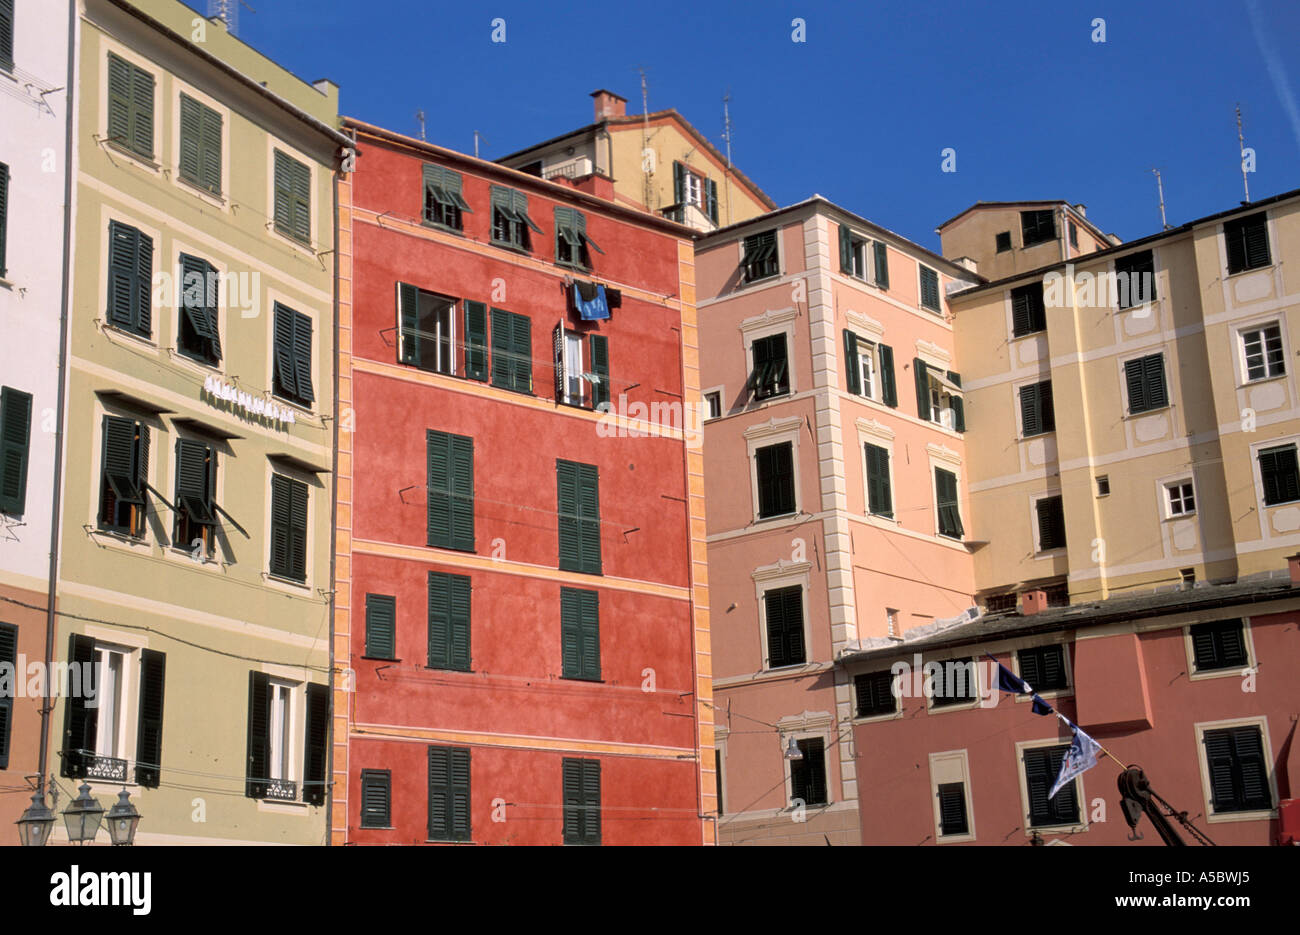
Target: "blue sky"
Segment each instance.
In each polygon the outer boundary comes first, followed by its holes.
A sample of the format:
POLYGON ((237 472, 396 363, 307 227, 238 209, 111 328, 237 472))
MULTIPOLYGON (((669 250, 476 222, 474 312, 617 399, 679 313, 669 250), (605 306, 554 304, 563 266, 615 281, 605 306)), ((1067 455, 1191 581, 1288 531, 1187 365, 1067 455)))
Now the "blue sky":
POLYGON ((415 111, 425 110, 430 141, 472 153, 475 129, 487 138, 480 155, 493 159, 592 121, 590 91, 607 86, 641 112, 639 67, 646 68, 650 110, 674 107, 722 149, 722 96, 730 90, 734 162, 782 206, 817 193, 937 251, 936 225, 977 200, 1064 199, 1087 204, 1089 220, 1129 241, 1159 229, 1154 166, 1162 169, 1169 223, 1176 224, 1232 207, 1243 198, 1233 106, 1242 104, 1247 144, 1257 152, 1249 189, 1255 199, 1300 187, 1300 3, 1275 0, 985 3, 966 0, 748 3, 495 2, 488 6, 409 0, 252 0, 256 13, 241 11, 240 37, 309 81, 326 76, 340 84, 343 113, 415 135, 415 111), (941 172, 942 150, 956 150, 956 173, 941 172), (490 41, 495 17, 506 20, 506 42, 490 41), (806 42, 791 41, 795 16, 806 22, 806 42), (1092 42, 1095 18, 1105 19, 1106 42, 1092 42))

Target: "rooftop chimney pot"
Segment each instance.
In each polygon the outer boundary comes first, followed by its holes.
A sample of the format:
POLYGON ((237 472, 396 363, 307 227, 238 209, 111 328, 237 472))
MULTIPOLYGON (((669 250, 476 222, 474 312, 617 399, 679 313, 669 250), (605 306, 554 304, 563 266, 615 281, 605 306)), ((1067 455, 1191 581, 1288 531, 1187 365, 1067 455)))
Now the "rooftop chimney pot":
POLYGON ((594 100, 594 117, 596 123, 609 118, 626 116, 626 99, 605 89, 601 89, 591 93, 594 100))

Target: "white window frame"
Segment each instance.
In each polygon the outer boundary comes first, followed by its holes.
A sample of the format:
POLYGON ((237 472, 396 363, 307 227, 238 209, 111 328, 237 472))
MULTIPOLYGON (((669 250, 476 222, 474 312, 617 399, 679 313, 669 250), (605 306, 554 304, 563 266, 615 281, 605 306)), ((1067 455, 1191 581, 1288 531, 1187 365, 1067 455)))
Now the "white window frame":
POLYGON ((955 844, 977 840, 967 749, 929 753, 929 770, 935 833, 936 844, 955 844), (963 785, 968 832, 961 835, 942 835, 942 816, 939 797, 939 785, 960 781, 963 785))
POLYGON ((1088 805, 1084 783, 1086 772, 1075 777, 1070 781, 1076 784, 1076 799, 1079 811, 1079 822, 1075 824, 1049 825, 1033 827, 1030 823, 1030 811, 1027 782, 1023 757, 1024 751, 1046 747, 1057 747, 1070 743, 1057 737, 1053 738, 1018 742, 1015 745, 1015 764, 1020 790, 1023 833, 1026 838, 1032 838, 1035 832, 1041 835, 1049 833, 1077 833, 1086 832, 1089 828, 1088 805))
POLYGON ((704 202, 705 180, 701 175, 695 172, 683 163, 683 204, 703 208, 704 202))
POLYGON ((136 681, 134 669, 139 663, 135 648, 118 644, 102 643, 97 639, 95 644, 96 660, 97 688, 95 713, 97 729, 95 755, 114 759, 131 760, 133 756, 128 756, 131 732, 128 728, 128 715, 136 707, 131 704, 132 690, 136 681), (104 687, 113 656, 120 657, 120 674, 117 680, 111 708, 105 707, 104 687), (109 733, 104 730, 103 716, 110 710, 117 716, 116 728, 111 734, 111 747, 106 745, 109 733))
POLYGON ((1287 351, 1286 335, 1280 319, 1275 318, 1240 326, 1236 330, 1238 364, 1240 369, 1240 385, 1244 386, 1281 378, 1287 375, 1286 363, 1287 351), (1282 349, 1281 372, 1271 372, 1268 362, 1267 347, 1266 342, 1262 344, 1265 372, 1264 376, 1250 377, 1246 346, 1248 334, 1260 334, 1262 342, 1264 333, 1276 328, 1282 349))
POLYGON ((586 397, 586 381, 584 377, 584 353, 585 335, 566 329, 563 333, 563 349, 562 347, 565 381, 563 389, 563 403, 583 407, 586 397))
POLYGON ((746 364, 745 378, 754 371, 753 345, 756 341, 778 334, 784 334, 786 340, 788 391, 777 396, 756 399, 751 396, 748 402, 748 406, 758 406, 769 403, 787 401, 798 393, 794 320, 797 312, 792 308, 766 311, 761 315, 743 321, 740 326, 746 364))
POLYGON ((1194 728, 1201 783, 1205 809, 1204 813, 1206 822, 1211 824, 1252 821, 1269 821, 1277 818, 1279 797, 1267 716, 1259 716, 1195 723, 1194 728), (1212 808, 1212 793, 1204 737, 1206 731, 1239 727, 1257 727, 1260 733, 1267 784, 1271 796, 1272 808, 1265 810, 1215 813, 1212 808))
POLYGON ((809 606, 811 562, 790 562, 782 560, 773 565, 757 568, 752 573, 757 604, 761 654, 760 669, 764 672, 790 672, 806 666, 813 660, 809 606), (768 633, 765 596, 766 592, 794 586, 801 587, 801 599, 804 651, 805 659, 803 663, 773 668, 769 664, 768 633))
POLYGON ((1196 515, 1196 503, 1197 499, 1194 480, 1190 475, 1176 480, 1163 482, 1161 486, 1164 494, 1164 508, 1165 518, 1170 520, 1181 519, 1196 515), (1184 495, 1191 500, 1192 504, 1190 509, 1175 510, 1175 502, 1185 506, 1184 495), (1184 488, 1190 488, 1185 495, 1184 488))
POLYGON ((702 400, 704 407, 704 421, 711 421, 722 417, 727 414, 724 408, 724 400, 725 396, 723 387, 719 386, 706 389, 702 392, 702 400), (709 397, 716 397, 718 404, 718 411, 717 415, 713 415, 709 397))
POLYGON ((271 689, 268 769, 268 779, 292 782, 297 781, 298 773, 296 759, 294 755, 298 716, 297 705, 300 684, 284 679, 272 677, 267 681, 271 689), (278 722, 281 729, 277 732, 277 706, 282 706, 282 719, 278 722), (277 739, 280 745, 277 751, 277 739))

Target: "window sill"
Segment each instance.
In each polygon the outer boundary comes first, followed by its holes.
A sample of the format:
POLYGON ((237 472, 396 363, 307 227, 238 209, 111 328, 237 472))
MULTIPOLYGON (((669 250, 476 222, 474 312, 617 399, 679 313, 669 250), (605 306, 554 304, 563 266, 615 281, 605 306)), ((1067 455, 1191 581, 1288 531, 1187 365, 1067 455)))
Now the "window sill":
POLYGON ((301 250, 307 251, 314 256, 316 253, 315 242, 309 239, 305 241, 297 237, 293 234, 282 229, 272 223, 268 230, 274 235, 288 244, 301 250))
POLYGON ((359 830, 380 830, 389 831, 396 830, 395 826, 389 825, 380 826, 362 824, 358 825, 359 830))
POLYGON ((310 591, 310 587, 305 579, 301 580, 287 577, 271 572, 263 573, 269 581, 288 586, 305 591, 310 591))
POLYGON ((1225 276, 1225 280, 1240 276, 1265 270, 1274 269, 1277 265, 1276 261, 1265 265, 1241 270, 1234 272, 1229 271, 1225 276))
POLYGON ((469 668, 456 668, 448 666, 436 666, 427 664, 422 667, 427 671, 448 672, 466 674, 475 674, 476 670, 469 668))
POLYGON ((6 270, 0 270, 0 288, 3 288, 12 291, 15 285, 12 280, 5 278, 8 271, 6 270))
POLYGON ((472 547, 468 548, 460 548, 452 545, 448 545, 440 543, 426 542, 427 547, 440 549, 457 552, 463 554, 476 554, 476 549, 472 547))
POLYGON ((1072 686, 1061 689, 1056 689, 1041 691, 1036 689, 1032 695, 1017 693, 1014 697, 1015 703, 1032 703, 1034 694, 1045 701, 1073 697, 1074 693, 1072 686))
POLYGON ((582 682, 590 684, 606 684, 602 678, 598 677, 592 678, 577 676, 561 675, 560 679, 565 681, 578 682, 582 682))
POLYGON ((974 699, 948 705, 934 705, 931 699, 927 698, 927 714, 932 715, 939 715, 952 712, 960 712, 973 710, 979 707, 982 699, 979 696, 974 699))
POLYGON ((1238 384, 1238 389, 1245 389, 1264 384, 1281 381, 1285 380, 1289 374, 1281 373, 1248 380, 1242 383, 1238 384))
POLYGON ((1264 507, 1268 509, 1276 507, 1288 506, 1298 504, 1300 504, 1300 499, 1292 499, 1294 500, 1272 502, 1274 503, 1263 502, 1264 507))
POLYGON ((1252 661, 1238 666, 1194 671, 1189 674, 1189 681, 1197 681, 1224 678, 1243 678, 1246 674, 1255 670, 1255 665, 1252 661))
POLYGON ((793 510, 783 513, 764 516, 760 515, 755 518, 754 524, 759 524, 774 521, 785 520, 796 517, 800 515, 800 511, 796 510, 793 510))
POLYGON ((1067 553, 1067 547, 1063 545, 1044 549, 1035 552, 1035 558, 1064 557, 1067 553))
POLYGON ((1031 435, 1022 435, 1020 439, 1022 441, 1030 441, 1040 439, 1050 435, 1054 435, 1056 432, 1055 428, 1031 435))
POLYGON ((400 658, 390 657, 382 657, 363 654, 359 658, 364 661, 374 661, 388 663, 400 663, 400 658))
POLYGON ((1011 336, 1011 340, 1019 340, 1040 335, 1046 335, 1048 329, 1045 328, 1033 331, 1016 334, 1014 331, 1011 336))
POLYGON ((789 673, 800 668, 809 665, 806 660, 795 663, 792 663, 781 666, 765 666, 763 671, 770 673, 789 673))
POLYGON ((220 191, 215 192, 206 188, 200 184, 184 177, 178 172, 176 178, 178 183, 206 201, 223 210, 228 208, 228 203, 220 191))
POLYGON ((1033 837, 1034 832, 1041 834, 1069 834, 1082 833, 1088 830, 1087 822, 1076 822, 1047 825, 1026 825, 1025 830, 1025 835, 1028 839, 1033 837))
POLYGON ((420 224, 429 229, 451 234, 463 238, 466 236, 463 230, 446 225, 439 222, 431 221, 426 218, 422 218, 420 224))
POLYGON ((1168 523, 1195 517, 1197 514, 1195 510, 1184 513, 1166 516, 1163 520, 1163 522, 1168 523))
POLYGON ((1173 404, 1167 404, 1163 406, 1137 412, 1128 411, 1123 418, 1126 420, 1134 420, 1156 414, 1164 413, 1173 409, 1173 404))
POLYGON ((154 161, 154 155, 151 153, 147 156, 125 146, 105 136, 101 141, 105 147, 111 149, 156 174, 161 173, 162 165, 154 161))
POLYGON ((425 844, 456 845, 468 845, 472 846, 475 843, 471 840, 453 839, 446 839, 426 838, 425 844))
POLYGON ((109 320, 107 311, 105 311, 105 316, 103 320, 105 332, 112 332, 129 339, 138 342, 152 350, 158 350, 158 346, 153 342, 152 333, 146 334, 128 330, 120 326, 113 323, 109 320))
POLYGON ((902 706, 900 705, 894 712, 868 715, 855 715, 852 720, 853 725, 874 723, 897 719, 899 719, 903 716, 902 706))
POLYGON ((315 410, 309 407, 313 404, 308 404, 289 398, 284 397, 274 392, 271 393, 271 399, 283 406, 290 407, 299 412, 305 415, 315 416, 315 410))
POLYGON ((489 244, 496 247, 524 256, 532 257, 532 250, 512 242, 502 241, 495 239, 490 239, 489 244))
POLYGON ((1276 820, 1279 814, 1275 808, 1248 811, 1212 812, 1206 816, 1206 822, 1212 824, 1232 822, 1276 820))

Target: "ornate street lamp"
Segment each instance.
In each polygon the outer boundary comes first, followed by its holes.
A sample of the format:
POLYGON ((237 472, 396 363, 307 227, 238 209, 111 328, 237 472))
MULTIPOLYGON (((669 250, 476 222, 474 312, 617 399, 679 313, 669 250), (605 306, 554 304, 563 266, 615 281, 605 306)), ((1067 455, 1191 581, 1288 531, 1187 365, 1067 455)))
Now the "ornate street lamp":
POLYGON ((119 794, 119 799, 107 813, 106 819, 111 840, 114 846, 133 845, 136 829, 142 817, 130 801, 129 791, 124 787, 119 794))
POLYGON ((94 840, 104 815, 104 809, 96 799, 91 796, 90 786, 83 782, 79 788, 79 794, 63 813, 70 842, 83 845, 94 840))
POLYGON ((56 817, 53 811, 46 805, 43 791, 38 789, 32 796, 32 803, 24 812, 17 822, 21 846, 43 846, 47 842, 56 817))

